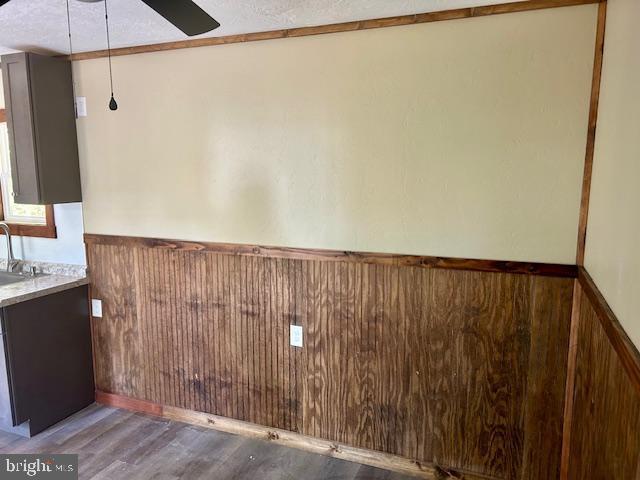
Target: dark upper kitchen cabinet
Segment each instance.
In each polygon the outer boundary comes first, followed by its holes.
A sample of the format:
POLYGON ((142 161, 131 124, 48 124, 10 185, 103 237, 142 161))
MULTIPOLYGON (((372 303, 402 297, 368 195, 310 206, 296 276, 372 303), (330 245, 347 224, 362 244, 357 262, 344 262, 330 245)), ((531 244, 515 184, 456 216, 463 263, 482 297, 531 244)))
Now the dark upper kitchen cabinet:
POLYGON ((8 127, 14 199, 17 203, 30 204, 55 204, 81 201, 81 191, 71 69, 70 61, 60 58, 47 57, 30 53, 19 53, 1 56, 3 84, 8 127))

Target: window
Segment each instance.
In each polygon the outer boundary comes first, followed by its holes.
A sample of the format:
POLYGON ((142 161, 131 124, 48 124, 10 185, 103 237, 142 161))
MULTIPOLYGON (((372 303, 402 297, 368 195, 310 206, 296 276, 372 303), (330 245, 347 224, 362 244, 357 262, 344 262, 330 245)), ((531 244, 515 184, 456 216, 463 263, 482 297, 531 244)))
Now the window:
POLYGON ((11 233, 15 235, 52 238, 57 238, 52 206, 18 204, 13 201, 12 190, 12 185, 8 136, 5 111, 0 108, 0 221, 5 221, 10 227, 11 233))

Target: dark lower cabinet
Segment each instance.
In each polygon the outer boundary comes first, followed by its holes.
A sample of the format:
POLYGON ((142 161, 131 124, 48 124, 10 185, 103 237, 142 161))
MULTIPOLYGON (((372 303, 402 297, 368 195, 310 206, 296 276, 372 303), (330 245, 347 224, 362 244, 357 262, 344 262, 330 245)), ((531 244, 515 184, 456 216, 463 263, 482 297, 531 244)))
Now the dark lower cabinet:
POLYGON ((2 344, 3 353, 0 357, 0 428, 27 436, 34 435, 94 402, 95 393, 93 373, 87 285, 1 308, 2 344))

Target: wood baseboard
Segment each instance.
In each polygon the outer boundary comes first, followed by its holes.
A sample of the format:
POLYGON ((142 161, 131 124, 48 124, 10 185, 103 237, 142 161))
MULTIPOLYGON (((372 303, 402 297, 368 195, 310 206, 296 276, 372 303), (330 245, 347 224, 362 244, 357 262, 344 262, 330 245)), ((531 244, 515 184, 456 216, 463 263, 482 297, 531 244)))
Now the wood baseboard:
POLYGON ((215 415, 172 407, 101 391, 96 391, 96 402, 103 405, 161 417, 170 420, 204 427, 237 435, 268 441, 280 445, 322 455, 362 464, 430 480, 462 479, 473 480, 500 480, 493 477, 454 470, 442 466, 426 464, 399 456, 350 446, 285 430, 273 428, 215 415))
POLYGON ((150 402, 119 395, 104 392, 97 390, 96 393, 96 403, 104 405, 157 416, 163 416, 163 406, 150 402))

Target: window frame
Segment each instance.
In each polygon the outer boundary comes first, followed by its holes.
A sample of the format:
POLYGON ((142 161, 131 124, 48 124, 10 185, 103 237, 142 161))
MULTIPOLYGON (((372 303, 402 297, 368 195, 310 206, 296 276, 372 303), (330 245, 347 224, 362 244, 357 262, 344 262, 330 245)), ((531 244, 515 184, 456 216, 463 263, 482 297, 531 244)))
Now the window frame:
MULTIPOLYGON (((48 238, 57 238, 57 231, 55 223, 55 219, 54 210, 52 205, 45 205, 45 224, 31 224, 25 223, 7 222, 11 235, 31 237, 48 238)), ((4 210, 2 196, 0 193, 0 221, 4 221, 4 210)), ((5 109, 0 109, 0 123, 6 123, 6 113, 5 109)))

